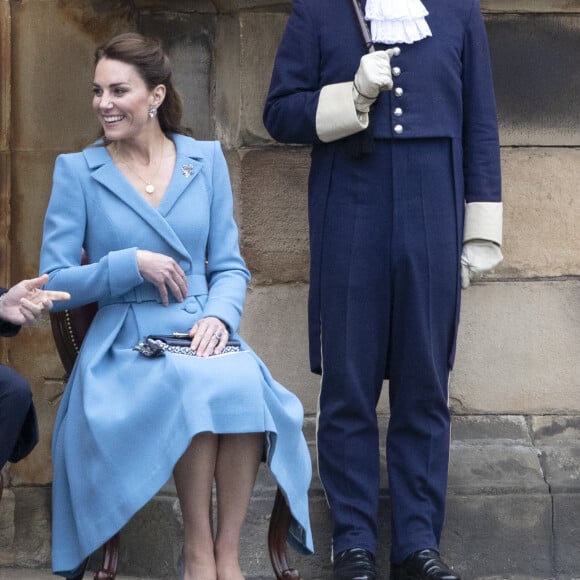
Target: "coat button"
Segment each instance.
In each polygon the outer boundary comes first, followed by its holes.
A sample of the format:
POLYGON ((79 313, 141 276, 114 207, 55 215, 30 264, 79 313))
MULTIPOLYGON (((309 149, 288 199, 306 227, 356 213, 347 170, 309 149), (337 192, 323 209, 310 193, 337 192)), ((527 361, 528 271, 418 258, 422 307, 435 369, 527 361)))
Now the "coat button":
POLYGON ((398 107, 396 108, 395 108, 393 112, 394 116, 399 117, 403 115, 403 111, 402 108, 398 107))
POLYGON ((397 134, 402 134, 403 132, 403 126, 399 124, 398 124, 394 126, 394 132, 397 134))
POLYGON ((401 69, 398 67, 393 67, 391 70, 393 76, 399 76, 401 73, 401 69))
POLYGON ((394 47, 393 48, 393 55, 395 56, 399 56, 401 54, 401 50, 400 47, 396 46, 394 47))
POLYGON ((402 87, 397 87, 394 89, 394 93, 396 97, 400 97, 403 95, 404 91, 402 87))
POLYGON ((183 309, 184 307, 185 311, 191 314, 196 313, 198 309, 197 303, 192 300, 185 303, 183 309))

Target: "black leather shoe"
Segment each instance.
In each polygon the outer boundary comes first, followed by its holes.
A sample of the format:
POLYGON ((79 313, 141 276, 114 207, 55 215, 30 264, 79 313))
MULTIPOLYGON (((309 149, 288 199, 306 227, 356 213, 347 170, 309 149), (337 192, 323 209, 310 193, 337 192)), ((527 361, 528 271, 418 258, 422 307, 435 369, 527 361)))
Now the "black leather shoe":
POLYGON ((390 580, 461 580, 460 576, 444 563, 437 551, 430 549, 425 549, 413 553, 404 560, 402 564, 391 564, 390 580))
POLYGON ((333 572, 333 580, 376 580, 376 573, 375 558, 373 554, 367 550, 360 548, 351 548, 341 552, 334 557, 333 572))

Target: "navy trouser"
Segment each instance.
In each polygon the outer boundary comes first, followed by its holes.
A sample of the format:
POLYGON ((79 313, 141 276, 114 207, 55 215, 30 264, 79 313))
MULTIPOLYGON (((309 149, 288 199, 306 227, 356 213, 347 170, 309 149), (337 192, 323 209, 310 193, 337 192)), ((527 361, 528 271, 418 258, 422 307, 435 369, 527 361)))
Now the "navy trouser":
POLYGON ((359 546, 376 553, 380 469, 378 423, 376 409, 384 377, 389 376, 390 419, 387 442, 387 460, 392 518, 391 560, 398 563, 415 550, 438 547, 444 519, 449 453, 448 373, 454 345, 459 304, 459 266, 458 203, 453 184, 450 141, 442 139, 400 142, 376 141, 374 153, 355 161, 339 150, 335 159, 324 227, 321 274, 321 317, 323 369, 318 430, 319 470, 333 516, 333 553, 359 546))
POLYGON ((30 448, 25 449, 18 449, 22 429, 30 413, 34 413, 30 386, 22 376, 9 367, 0 364, 0 470, 8 460, 13 461, 23 457, 37 441, 29 441, 30 448))

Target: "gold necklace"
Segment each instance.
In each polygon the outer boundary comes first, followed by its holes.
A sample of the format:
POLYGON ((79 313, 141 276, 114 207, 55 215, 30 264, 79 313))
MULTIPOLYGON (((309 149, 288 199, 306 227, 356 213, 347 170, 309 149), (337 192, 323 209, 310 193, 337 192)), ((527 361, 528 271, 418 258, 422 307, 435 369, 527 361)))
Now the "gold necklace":
MULTIPOLYGON (((126 166, 135 176, 145 183, 145 192, 151 195, 155 193, 155 187, 152 182, 145 179, 132 168, 127 161, 120 157, 117 147, 117 154, 120 159, 120 162, 126 166)), ((157 170, 154 175, 154 180, 159 173, 163 158, 164 152, 165 143, 165 139, 163 139, 161 154, 158 165, 157 170)))

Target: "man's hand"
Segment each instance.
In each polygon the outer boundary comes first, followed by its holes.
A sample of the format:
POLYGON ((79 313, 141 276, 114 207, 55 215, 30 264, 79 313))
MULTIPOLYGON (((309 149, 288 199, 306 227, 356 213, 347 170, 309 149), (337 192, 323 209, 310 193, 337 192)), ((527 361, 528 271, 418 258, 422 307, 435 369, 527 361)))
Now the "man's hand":
POLYGON ((0 318, 13 324, 18 325, 22 325, 33 321, 40 316, 43 312, 52 308, 54 301, 70 299, 70 294, 66 292, 56 291, 47 291, 39 289, 48 281, 48 274, 29 280, 24 280, 13 286, 4 294, 0 298, 0 318))
POLYGON ((393 85, 391 70, 390 60, 394 53, 394 49, 387 49, 366 54, 361 58, 359 67, 354 77, 353 96, 356 110, 362 113, 368 112, 371 106, 378 97, 380 92, 386 90, 390 90, 393 85))
POLYGON ((499 246, 491 241, 478 239, 469 241, 464 243, 461 258, 461 284, 463 289, 469 288, 471 280, 479 277, 484 273, 492 271, 503 259, 503 255, 499 246))

